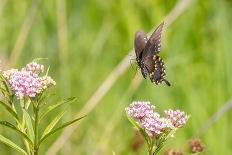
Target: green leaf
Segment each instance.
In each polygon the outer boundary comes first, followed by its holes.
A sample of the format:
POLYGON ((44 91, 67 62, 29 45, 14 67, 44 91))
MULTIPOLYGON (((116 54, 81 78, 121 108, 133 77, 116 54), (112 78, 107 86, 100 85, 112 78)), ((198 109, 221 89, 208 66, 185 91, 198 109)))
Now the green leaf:
POLYGON ((34 132, 31 118, 27 111, 24 109, 23 110, 23 117, 26 125, 27 131, 29 137, 33 142, 34 138, 34 132))
POLYGON ((15 131, 21 135, 25 140, 27 140, 28 143, 32 146, 33 146, 33 143, 26 134, 17 128, 17 127, 10 123, 6 121, 0 121, 0 125, 6 126, 7 127, 15 131))
POLYGON ((83 117, 78 118, 71 121, 65 123, 59 127, 58 127, 47 134, 42 138, 40 139, 39 144, 39 145, 47 138, 57 132, 70 125, 80 120, 85 117, 87 116, 83 116, 83 117))
POLYGON ((49 94, 46 93, 46 90, 43 91, 43 93, 39 95, 39 97, 38 97, 38 105, 40 109, 43 106, 47 104, 42 104, 46 98, 50 98, 52 96, 55 95, 55 93, 52 93, 52 94, 49 93, 49 94), (42 104, 42 105, 41 104, 42 104))
POLYGON ((75 98, 77 97, 69 97, 71 98, 64 99, 56 104, 53 105, 48 107, 46 111, 42 114, 41 115, 39 119, 39 123, 43 118, 43 117, 47 115, 49 112, 62 105, 66 103, 71 102, 77 99, 75 98))
POLYGON ((7 81, 1 73, 0 76, 0 77, 2 81, 4 86, 5 86, 6 90, 8 93, 8 94, 12 94, 10 87, 7 81))
POLYGON ((49 76, 48 75, 50 69, 50 66, 48 66, 45 76, 49 76))
POLYGON ((48 60, 48 58, 36 58, 31 61, 34 62, 39 63, 39 61, 44 60, 48 60))
POLYGON ((43 133, 42 136, 42 138, 50 132, 59 121, 63 116, 66 111, 66 108, 65 110, 59 113, 50 123, 46 128, 43 133))
POLYGON ((166 135, 165 140, 166 140, 172 137, 178 129, 179 128, 173 128, 175 129, 171 129, 169 133, 166 135))
POLYGON ((11 147, 16 150, 25 155, 29 155, 25 152, 27 151, 25 151, 13 142, 7 138, 1 135, 0 136, 0 141, 5 144, 11 147))
POLYGON ((16 112, 8 105, 4 102, 2 101, 0 101, 0 104, 4 106, 7 111, 16 119, 17 122, 19 119, 16 112))
POLYGON ((5 94, 9 95, 9 94, 4 88, 0 87, 0 91, 5 94))
POLYGON ((149 148, 152 142, 152 139, 151 139, 143 128, 141 128, 139 124, 132 118, 128 115, 127 116, 128 120, 136 127, 144 138, 149 148))

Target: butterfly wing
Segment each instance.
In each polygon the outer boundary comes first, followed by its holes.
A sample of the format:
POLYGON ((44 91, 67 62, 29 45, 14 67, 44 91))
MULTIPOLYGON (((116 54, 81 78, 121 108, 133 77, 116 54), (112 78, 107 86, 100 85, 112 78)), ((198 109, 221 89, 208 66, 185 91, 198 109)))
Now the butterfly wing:
POLYGON ((144 49, 148 39, 147 38, 146 34, 145 33, 143 30, 140 30, 136 32, 135 35, 134 42, 134 46, 137 59, 138 58, 140 58, 140 56, 142 53, 144 49))
POLYGON ((165 71, 164 62, 161 57, 154 55, 156 56, 149 56, 145 58, 144 57, 144 61, 145 67, 148 72, 151 82, 152 82, 158 85, 159 84, 163 82, 165 82, 168 86, 172 85, 165 79, 166 74, 165 71))
POLYGON ((164 64, 164 61, 160 57, 155 55, 153 58, 153 66, 152 70, 153 69, 151 73, 150 71, 150 77, 151 81, 155 83, 155 84, 159 84, 163 82, 164 81, 168 86, 172 85, 164 78, 166 76, 164 64))
POLYGON ((158 54, 160 52, 161 44, 161 35, 164 24, 164 22, 162 22, 156 29, 152 34, 148 41, 147 42, 146 46, 144 48, 144 52, 142 53, 142 57, 143 59, 149 56, 152 56, 158 54))

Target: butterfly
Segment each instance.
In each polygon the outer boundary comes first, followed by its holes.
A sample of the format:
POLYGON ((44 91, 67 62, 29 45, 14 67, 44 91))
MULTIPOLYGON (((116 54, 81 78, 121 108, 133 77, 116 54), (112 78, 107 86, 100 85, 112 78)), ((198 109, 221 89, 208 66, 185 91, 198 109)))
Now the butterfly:
POLYGON ((158 55, 160 51, 161 47, 161 35, 164 24, 164 22, 162 22, 155 30, 152 34, 150 38, 148 39, 144 31, 140 30, 135 33, 134 44, 135 51, 136 57, 136 61, 140 69, 142 74, 145 79, 149 76, 150 80, 157 85, 163 82, 165 82, 168 86, 172 86, 171 85, 164 77, 166 76, 165 70, 164 63, 163 59, 159 56, 158 55))

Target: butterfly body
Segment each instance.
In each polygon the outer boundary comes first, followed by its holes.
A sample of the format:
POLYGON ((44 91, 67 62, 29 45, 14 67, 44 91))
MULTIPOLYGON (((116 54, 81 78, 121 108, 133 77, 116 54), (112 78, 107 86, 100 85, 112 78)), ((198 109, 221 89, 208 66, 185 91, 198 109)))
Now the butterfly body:
POLYGON ((144 78, 146 79, 149 74, 149 73, 146 67, 145 66, 144 62, 140 59, 138 58, 136 58, 136 61, 139 67, 144 78))
POLYGON ((161 34, 164 23, 161 23, 156 29, 148 40, 146 35, 143 30, 140 30, 135 33, 135 39, 134 43, 136 56, 136 60, 139 67, 143 76, 146 79, 148 75, 150 79, 150 81, 158 85, 164 81, 170 87, 170 83, 164 78, 166 74, 165 72, 164 61, 157 55, 160 51, 161 45, 161 34))

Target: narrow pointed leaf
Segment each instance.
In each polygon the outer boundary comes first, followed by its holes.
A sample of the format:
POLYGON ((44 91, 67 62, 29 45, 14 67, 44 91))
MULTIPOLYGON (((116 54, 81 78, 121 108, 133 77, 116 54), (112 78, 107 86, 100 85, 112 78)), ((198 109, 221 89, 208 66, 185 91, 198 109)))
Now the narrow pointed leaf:
POLYGON ((0 87, 0 91, 4 93, 5 94, 9 95, 9 94, 4 88, 0 87))
POLYGON ((43 133, 42 136, 42 138, 51 131, 54 127, 59 121, 63 116, 66 111, 65 109, 64 111, 60 112, 50 123, 46 128, 43 133))
POLYGON ((39 63, 39 61, 44 60, 48 60, 48 58, 36 58, 31 61, 34 62, 39 63))
POLYGON ((47 77, 50 69, 50 66, 48 66, 45 76, 46 75, 47 77))
POLYGON ((28 155, 25 150, 24 150, 21 148, 16 144, 7 138, 1 135, 0 136, 0 141, 5 144, 16 150, 21 153, 25 155, 28 155))
POLYGON ((19 119, 16 112, 12 109, 9 105, 2 101, 0 101, 0 104, 5 107, 5 108, 18 122, 19 119))
POLYGON ((143 128, 141 128, 139 124, 132 118, 128 115, 127 116, 129 121, 137 128, 144 138, 148 146, 152 145, 151 144, 152 139, 151 141, 151 139, 143 128))
POLYGON ((59 102, 58 103, 48 107, 46 111, 42 114, 41 115, 39 119, 39 123, 43 118, 45 116, 50 112, 56 108, 66 103, 74 101, 76 98, 75 97, 71 97, 66 99, 65 99, 59 102))
POLYGON ((58 127, 47 134, 42 138, 40 139, 39 144, 39 145, 47 138, 57 132, 70 125, 80 120, 86 116, 84 116, 79 118, 78 118, 71 121, 65 123, 59 127, 58 127))
POLYGON ((0 77, 2 81, 4 86, 5 86, 6 90, 8 93, 8 94, 12 94, 11 90, 8 83, 5 78, 4 78, 2 74, 0 74, 0 77))
POLYGON ((32 121, 30 116, 26 110, 24 108, 23 110, 23 117, 27 128, 27 132, 29 137, 33 142, 34 139, 34 133, 32 121))
POLYGON ((26 134, 18 129, 17 127, 10 123, 6 121, 0 121, 0 125, 5 126, 15 131, 21 135, 32 147, 33 145, 33 143, 32 142, 26 134))
POLYGON ((46 91, 45 93, 46 89, 38 99, 38 101, 39 105, 38 103, 39 108, 40 108, 46 105, 46 103, 44 103, 46 98, 50 98, 51 96, 55 95, 55 93, 49 94, 51 93, 47 94, 46 91), (43 103, 45 104, 42 104, 43 103))

